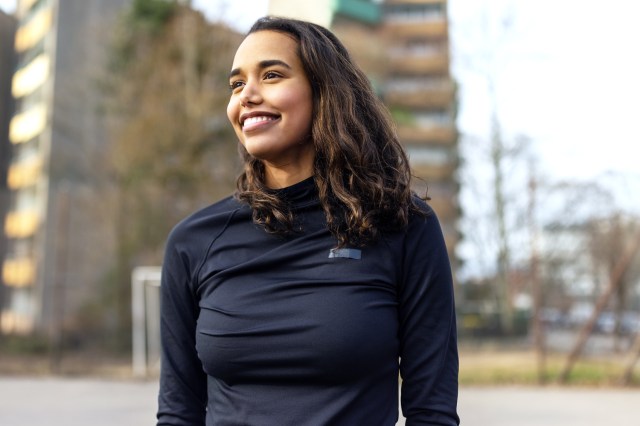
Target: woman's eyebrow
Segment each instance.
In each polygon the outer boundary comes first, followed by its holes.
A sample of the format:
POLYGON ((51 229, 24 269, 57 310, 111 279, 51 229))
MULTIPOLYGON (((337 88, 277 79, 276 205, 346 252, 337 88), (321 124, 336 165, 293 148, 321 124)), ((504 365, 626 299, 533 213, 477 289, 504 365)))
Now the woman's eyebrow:
MULTIPOLYGON (((267 60, 259 61, 258 65, 259 69, 262 69, 277 65, 282 66, 288 69, 292 67, 285 62, 281 60, 275 59, 271 59, 267 60)), ((229 78, 233 77, 241 73, 241 68, 234 68, 229 74, 229 78)))

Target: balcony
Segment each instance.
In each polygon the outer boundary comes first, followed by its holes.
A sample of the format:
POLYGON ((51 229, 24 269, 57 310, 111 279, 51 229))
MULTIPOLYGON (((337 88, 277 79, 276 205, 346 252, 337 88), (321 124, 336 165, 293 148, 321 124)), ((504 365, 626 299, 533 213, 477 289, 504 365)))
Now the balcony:
POLYGON ((417 55, 395 56, 391 58, 389 67, 393 72, 407 74, 440 74, 447 75, 449 71, 449 56, 445 53, 440 55, 419 56, 417 55))
POLYGON ((36 184, 41 174, 42 166, 42 162, 39 158, 34 156, 28 160, 12 164, 8 170, 7 185, 10 189, 15 190, 36 184))
POLYGON ((3 280, 7 286, 20 288, 23 287, 27 287, 33 285, 35 278, 35 262, 30 258, 7 258, 2 265, 2 274, 3 280))
POLYGON ((49 56, 43 53, 34 59, 27 65, 14 74, 12 85, 12 93, 15 98, 19 98, 30 94, 43 85, 49 75, 50 63, 49 56))
POLYGON ((18 9, 22 15, 23 14, 26 13, 33 5, 37 0, 23 0, 20 2, 18 2, 18 9))
POLYGON ((335 12, 338 14, 344 15, 362 22, 373 24, 380 22, 381 18, 381 13, 380 6, 376 3, 366 0, 338 0, 336 3, 336 7, 335 12))
POLYGON ((396 38, 419 38, 442 39, 448 38, 448 23, 446 19, 440 20, 412 21, 402 22, 404 21, 390 21, 386 22, 385 29, 386 33, 391 37, 396 38))
POLYGON ((457 164, 436 164, 414 163, 412 161, 411 165, 413 174, 418 177, 424 179, 428 182, 434 180, 453 180, 457 169, 457 164))
POLYGON ((47 110, 44 104, 40 103, 33 106, 27 110, 13 117, 10 124, 9 137, 12 143, 16 144, 26 142, 38 135, 45 129, 47 121, 47 110))
POLYGON ((385 94, 384 102, 391 106, 426 109, 431 108, 447 108, 453 102, 455 93, 454 85, 450 80, 437 85, 426 85, 422 87, 418 87, 413 90, 404 90, 389 88, 385 94))
POLYGON ((34 235, 38 228, 40 223, 39 216, 36 211, 15 211, 10 213, 6 216, 5 223, 5 235, 9 238, 26 238, 34 235))
POLYGON ((45 36, 50 29, 52 24, 52 9, 50 8, 43 8, 29 20, 25 25, 20 27, 17 32, 15 38, 15 47, 16 51, 21 52, 26 50, 33 46, 45 37, 45 36))
POLYGON ((428 144, 451 145, 457 141, 458 133, 454 126, 433 126, 425 127, 403 126, 399 126, 398 131, 398 136, 401 142, 405 144, 428 144))
POLYGON ((385 4, 393 6, 394 5, 423 5, 427 4, 432 5, 440 4, 444 5, 448 0, 385 0, 385 4))

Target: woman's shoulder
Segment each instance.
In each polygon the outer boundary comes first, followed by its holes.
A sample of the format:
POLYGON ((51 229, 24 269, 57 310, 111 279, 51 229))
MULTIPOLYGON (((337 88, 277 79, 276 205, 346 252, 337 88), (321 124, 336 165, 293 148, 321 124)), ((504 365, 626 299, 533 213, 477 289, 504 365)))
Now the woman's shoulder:
POLYGON ((408 219, 406 224, 401 228, 389 233, 385 233, 385 240, 390 244, 398 244, 406 246, 425 244, 430 247, 433 244, 438 244, 442 237, 442 229, 436 213, 430 205, 422 198, 414 194, 412 197, 408 213, 408 219))
POLYGON ((414 195, 412 201, 414 207, 410 210, 408 223, 405 234, 405 237, 408 242, 418 242, 421 244, 434 245, 438 246, 444 243, 442 227, 436 212, 429 204, 426 200, 414 195))
POLYGON ((409 212, 409 227, 417 225, 424 224, 429 222, 433 222, 438 223, 438 219, 436 214, 432 207, 428 203, 425 199, 415 194, 413 194, 411 199, 412 207, 409 212))
POLYGON ((193 245, 206 244, 206 241, 223 230, 231 217, 235 215, 244 208, 250 212, 247 206, 239 201, 232 195, 198 210, 184 218, 171 230, 168 240, 168 245, 181 245, 186 244, 193 245))

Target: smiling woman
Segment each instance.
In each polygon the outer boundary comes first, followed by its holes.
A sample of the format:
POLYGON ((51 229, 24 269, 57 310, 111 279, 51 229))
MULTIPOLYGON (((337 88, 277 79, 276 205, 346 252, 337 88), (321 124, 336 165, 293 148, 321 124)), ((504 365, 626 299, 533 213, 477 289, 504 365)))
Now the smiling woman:
POLYGON ((295 39, 283 33, 272 31, 261 31, 249 35, 238 49, 230 76, 231 98, 227 110, 228 116, 240 141, 249 155, 261 161, 264 166, 265 183, 268 188, 281 188, 289 186, 313 175, 314 149, 311 140, 312 106, 312 93, 310 84, 301 62, 296 53, 297 43, 295 39))
POLYGON ((258 19, 238 49, 229 73, 230 97, 227 114, 238 138, 244 169, 238 180, 236 194, 193 214, 175 227, 168 239, 162 275, 162 333, 163 356, 157 425, 293 425, 297 426, 346 425, 393 426, 398 420, 398 375, 402 376, 402 409, 408 425, 456 425, 458 361, 451 270, 438 219, 424 201, 411 193, 409 165, 386 110, 340 41, 327 29, 305 22, 279 18, 258 19))

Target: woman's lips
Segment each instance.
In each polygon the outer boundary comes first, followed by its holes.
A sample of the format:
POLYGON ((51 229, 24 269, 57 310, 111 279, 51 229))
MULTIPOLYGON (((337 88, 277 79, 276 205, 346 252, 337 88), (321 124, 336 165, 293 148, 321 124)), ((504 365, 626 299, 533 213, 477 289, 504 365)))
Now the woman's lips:
POLYGON ((242 128, 243 132, 246 132, 254 130, 264 126, 270 124, 279 119, 280 118, 276 116, 266 115, 262 115, 258 116, 254 116, 246 118, 242 124, 242 128))

